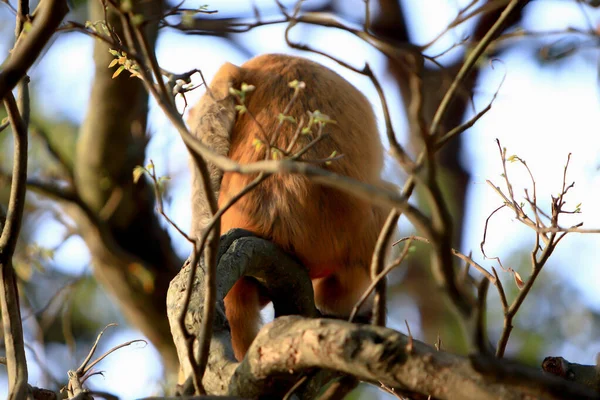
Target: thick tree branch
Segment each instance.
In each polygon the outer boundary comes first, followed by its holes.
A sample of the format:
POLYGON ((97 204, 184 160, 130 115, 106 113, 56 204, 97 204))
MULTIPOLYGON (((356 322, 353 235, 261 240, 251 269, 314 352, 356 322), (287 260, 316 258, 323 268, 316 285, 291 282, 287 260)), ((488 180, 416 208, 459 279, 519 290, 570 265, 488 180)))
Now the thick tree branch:
POLYGON ((31 30, 24 34, 22 33, 18 40, 12 53, 4 63, 1 71, 0 69, 0 99, 4 98, 17 84, 25 75, 27 71, 36 60, 45 46, 52 36, 69 9, 65 0, 42 0, 35 11, 31 30))
MULTIPOLYGON (((252 276, 260 283, 273 301, 277 316, 292 313, 315 316, 311 282, 304 268, 270 242, 249 236, 249 232, 234 229, 222 238, 218 256, 217 287, 218 299, 208 366, 203 382, 208 393, 253 398, 264 396, 282 397, 302 373, 313 374, 317 371, 324 370, 351 375, 367 382, 380 383, 405 393, 416 393, 442 399, 558 399, 567 398, 598 399, 600 396, 586 388, 505 360, 499 361, 483 357, 467 358, 440 351, 390 329, 326 319, 307 319, 299 317, 282 317, 263 327, 244 360, 239 364, 234 362, 230 342, 231 338, 225 317, 223 297, 240 276, 252 276)), ((185 287, 188 264, 172 282, 168 297, 169 316, 179 356, 186 376, 191 374, 184 343, 176 328, 185 287)), ((187 329, 194 333, 201 324, 204 290, 204 273, 199 269, 186 319, 187 329)), ((302 399, 315 395, 306 392, 298 394, 302 399)))
MULTIPOLYGON (((306 269, 290 256, 268 241, 255 237, 249 232, 237 229, 231 231, 222 237, 217 255, 218 265, 216 273, 217 282, 217 299, 212 339, 206 372, 203 379, 204 386, 208 393, 219 394, 227 393, 227 383, 234 372, 236 365, 230 343, 231 339, 225 315, 223 299, 229 290, 241 276, 250 276, 257 280, 263 288, 266 295, 273 300, 276 315, 300 314, 313 317, 319 315, 314 305, 314 294, 306 269)), ((179 318, 184 302, 188 283, 187 278, 191 266, 188 262, 170 285, 167 300, 168 315, 174 340, 185 377, 193 375, 193 369, 188 357, 187 341, 179 327, 179 318)), ((204 313, 204 304, 206 271, 198 266, 185 321, 186 329, 196 337, 193 346, 195 357, 199 355, 199 333, 204 313)))
MULTIPOLYGON (((546 357, 542 363, 542 368, 544 371, 560 377, 567 380, 580 383, 600 393, 600 365, 584 365, 570 362, 562 357, 546 357)), ((600 356, 597 355, 597 360, 600 361, 600 356)))
POLYGON ((409 337, 387 328, 355 324, 334 320, 317 319, 309 320, 295 316, 287 316, 276 320, 262 329, 249 351, 247 356, 238 368, 230 387, 237 388, 230 394, 253 397, 268 390, 271 377, 286 373, 297 373, 306 369, 323 368, 352 374, 362 380, 375 383, 380 382, 389 387, 432 396, 441 399, 481 400, 494 399, 563 399, 567 398, 590 399, 600 398, 598 394, 584 387, 543 374, 539 371, 510 362, 500 362, 491 358, 478 358, 470 359, 438 351, 416 340, 409 346, 409 337))

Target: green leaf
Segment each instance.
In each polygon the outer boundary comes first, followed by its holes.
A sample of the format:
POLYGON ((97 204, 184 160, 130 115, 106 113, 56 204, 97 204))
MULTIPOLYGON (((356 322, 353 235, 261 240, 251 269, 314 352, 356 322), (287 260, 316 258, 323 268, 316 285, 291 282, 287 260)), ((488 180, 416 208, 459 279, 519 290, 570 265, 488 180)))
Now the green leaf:
POLYGON ((134 14, 131 20, 134 26, 138 26, 142 25, 145 21, 144 16, 141 14, 134 14))
POLYGON ((146 170, 143 166, 137 165, 139 166, 134 167, 133 172, 133 182, 136 183, 138 182, 141 177, 146 171, 146 170))
POLYGON ((109 69, 114 67, 118 62, 119 61, 116 57, 115 59, 113 59, 110 63, 108 67, 109 69))
POLYGON ((296 80, 294 80, 290 82, 289 81, 288 86, 291 88, 296 90, 301 89, 305 89, 306 85, 305 82, 296 80))
POLYGON ((124 0, 121 2, 120 9, 122 12, 126 13, 132 10, 132 4, 131 0, 124 0))
POLYGON ((284 122, 285 121, 292 122, 290 123, 296 124, 296 119, 292 116, 285 115, 281 113, 278 115, 278 119, 280 123, 284 122))
MULTIPOLYGON (((337 155, 337 151, 335 149, 328 158, 333 158, 337 155)), ((333 162, 330 160, 325 162, 325 165, 329 165, 333 162)))
POLYGON ((194 24, 194 17, 197 13, 195 11, 187 10, 182 13, 181 22, 182 25, 187 28, 192 28, 194 24))
POLYGON ((246 106, 244 105, 236 105, 235 108, 237 112, 241 115, 245 113, 247 110, 246 106))
POLYGON ((255 90, 255 87, 256 86, 245 83, 242 83, 241 88, 241 92, 246 93, 251 92, 255 90))
POLYGON ((115 72, 112 76, 112 80, 113 79, 119 76, 121 73, 125 68, 122 64, 115 72))
POLYGON ((255 138, 254 137, 252 144, 255 149, 257 152, 261 150, 264 144, 261 139, 255 138))
POLYGON ((273 160, 278 160, 282 158, 282 154, 280 150, 276 148, 271 148, 271 155, 273 160))
POLYGON ((336 121, 332 119, 327 115, 322 113, 318 110, 313 111, 309 113, 311 120, 312 120, 317 123, 324 124, 322 125, 329 124, 334 124, 337 122, 336 121))

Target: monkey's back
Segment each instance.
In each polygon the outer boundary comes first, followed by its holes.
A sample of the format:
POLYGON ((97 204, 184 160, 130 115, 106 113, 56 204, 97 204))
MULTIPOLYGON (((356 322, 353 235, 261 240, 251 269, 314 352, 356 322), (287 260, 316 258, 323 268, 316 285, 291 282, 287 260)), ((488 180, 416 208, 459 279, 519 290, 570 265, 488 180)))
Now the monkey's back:
MULTIPOLYGON (((383 151, 371 105, 359 91, 339 75, 323 66, 305 59, 281 55, 265 55, 250 60, 239 68, 232 86, 238 90, 242 83, 254 85, 257 89, 247 94, 245 102, 248 112, 237 116, 231 137, 229 156, 242 164, 265 160, 266 145, 257 150, 256 140, 269 141, 274 132, 278 131, 275 147, 286 150, 298 126, 285 120, 278 129, 280 115, 291 102, 294 91, 287 84, 294 80, 303 81, 306 85, 287 113, 298 122, 303 118, 305 127, 308 121, 307 111, 313 112, 317 110, 337 122, 326 124, 323 131, 327 136, 304 154, 300 160, 324 160, 334 154, 343 156, 326 165, 321 164, 322 168, 368 183, 379 184, 382 165, 383 151)), ((325 276, 347 264, 368 264, 379 231, 383 222, 383 211, 351 195, 310 182, 305 176, 289 175, 273 175, 235 204, 222 218, 222 233, 234 228, 245 228, 273 241, 294 254, 309 268, 312 278, 325 276)), ((220 206, 250 183, 255 176, 224 173, 219 200, 220 206)), ((296 153, 316 137, 317 130, 315 126, 310 135, 300 135, 291 153, 296 153)))

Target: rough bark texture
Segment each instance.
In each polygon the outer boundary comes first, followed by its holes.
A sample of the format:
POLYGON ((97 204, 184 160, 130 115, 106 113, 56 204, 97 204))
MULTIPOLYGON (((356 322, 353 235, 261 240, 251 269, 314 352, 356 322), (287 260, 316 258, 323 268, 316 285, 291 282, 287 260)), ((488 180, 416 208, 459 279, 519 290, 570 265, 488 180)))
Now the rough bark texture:
MULTIPOLYGON (((249 232, 237 229, 229 232, 221 238, 218 257, 217 282, 217 301, 211 348, 207 370, 203 382, 207 391, 217 394, 227 393, 229 380, 224 378, 234 373, 236 365, 231 346, 231 339, 225 313, 223 300, 228 291, 241 276, 250 276, 256 279, 264 288, 269 298, 281 301, 274 301, 276 316, 294 314, 317 316, 318 312, 314 305, 312 284, 307 286, 303 282, 310 281, 306 269, 290 256, 268 241, 252 236, 249 232)), ((188 262, 171 283, 167 298, 167 311, 174 341, 185 378, 191 376, 192 369, 187 352, 187 345, 179 325, 179 318, 183 304, 191 265, 188 262)), ((198 267, 187 314, 185 320, 186 328, 190 334, 197 335, 203 313, 204 283, 205 276, 204 269, 198 267)), ((194 352, 198 352, 198 343, 195 339, 194 352)))
MULTIPOLYGON (((203 383, 209 394, 230 395, 246 398, 281 398, 303 373, 323 384, 335 374, 350 374, 364 381, 385 385, 401 393, 428 395, 441 399, 481 400, 494 399, 561 399, 565 398, 598 399, 599 395, 587 388, 508 361, 476 356, 469 358, 442 352, 391 329, 327 319, 304 318, 297 316, 283 316, 264 326, 241 363, 234 362, 230 342, 231 338, 224 313, 223 298, 227 291, 240 276, 254 276, 263 286, 273 301, 277 314, 298 313, 310 316, 317 315, 312 298, 312 285, 304 268, 273 244, 263 239, 248 236, 246 231, 233 230, 222 238, 219 254, 218 273, 218 302, 208 366, 203 383)), ((171 284, 168 297, 168 313, 179 356, 186 376, 192 374, 187 354, 185 341, 178 328, 180 312, 186 289, 187 274, 191 265, 187 265, 171 284)), ((201 323, 203 291, 203 271, 199 268, 186 321, 186 328, 193 334, 197 332, 201 323)), ((295 393, 300 398, 314 398, 318 384, 309 389, 295 393)))
MULTIPOLYGON (((71 213, 81 229, 83 237, 91 251, 95 275, 99 281, 116 299, 127 318, 149 338, 162 354, 167 370, 177 370, 177 362, 165 315, 165 300, 168 284, 181 264, 174 255, 167 232, 161 228, 155 213, 152 189, 143 179, 136 185, 132 180, 132 172, 135 165, 143 164, 147 139, 145 134, 148 105, 148 95, 140 80, 131 78, 125 73, 115 79, 111 78, 113 71, 107 68, 113 58, 106 44, 96 40, 94 50, 96 71, 87 115, 81 130, 78 142, 74 173, 78 194, 86 205, 87 214, 78 210, 71 213)), ((161 0, 134 3, 134 7, 147 18, 152 17, 154 22, 146 24, 146 36, 153 47, 157 34, 157 16, 162 8, 161 0)), ((90 1, 90 21, 103 20, 105 14, 100 1, 90 1)), ((108 12, 108 20, 120 37, 125 38, 119 19, 113 12, 108 12)))

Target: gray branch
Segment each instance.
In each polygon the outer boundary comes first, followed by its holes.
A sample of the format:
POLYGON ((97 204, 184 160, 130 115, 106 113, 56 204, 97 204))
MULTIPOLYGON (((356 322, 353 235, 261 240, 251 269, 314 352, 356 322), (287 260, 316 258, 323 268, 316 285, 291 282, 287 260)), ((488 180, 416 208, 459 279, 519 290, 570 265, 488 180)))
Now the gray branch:
MULTIPOLYGON (((437 351, 432 347, 388 328, 348 323, 344 321, 282 315, 295 314, 310 317, 318 315, 314 307, 312 285, 305 269, 295 260, 272 243, 242 230, 234 230, 223 236, 218 257, 218 281, 216 315, 208 365, 203 381, 204 386, 209 394, 256 398, 260 396, 282 397, 303 373, 313 378, 297 393, 299 398, 314 398, 317 389, 334 376, 351 375, 363 381, 385 385, 401 393, 417 393, 443 399, 560 399, 565 398, 600 399, 597 393, 582 386, 509 361, 476 356, 470 358, 437 351), (273 301, 277 320, 264 326, 241 363, 235 363, 231 347, 231 337, 225 315, 223 299, 227 292, 241 276, 252 276, 260 283, 273 301)), ((177 319, 186 287, 186 276, 190 268, 188 263, 171 283, 167 299, 168 314, 184 375, 189 377, 192 372, 187 356, 185 339, 179 332, 177 319)), ((194 336, 201 323, 204 272, 199 267, 186 322, 187 331, 194 336)))
POLYGON ((65 0, 42 0, 34 13, 34 20, 30 31, 20 36, 14 50, 2 66, 2 70, 0 70, 0 99, 4 98, 8 92, 12 90, 25 75, 27 71, 36 60, 62 20, 69 10, 65 0))

